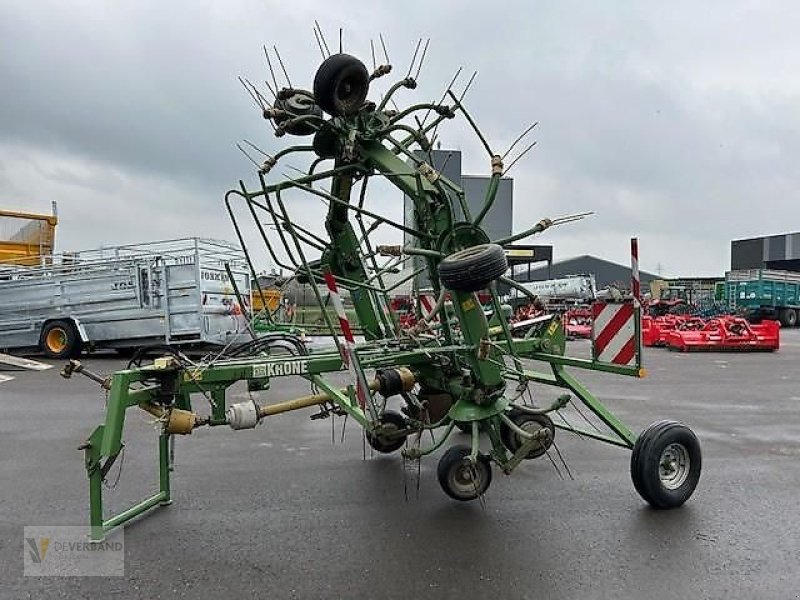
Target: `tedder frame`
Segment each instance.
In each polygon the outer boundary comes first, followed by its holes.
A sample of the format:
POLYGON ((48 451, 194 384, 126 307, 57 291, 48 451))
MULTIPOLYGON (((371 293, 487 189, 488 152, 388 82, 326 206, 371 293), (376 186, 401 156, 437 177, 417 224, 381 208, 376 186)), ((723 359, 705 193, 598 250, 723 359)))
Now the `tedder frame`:
POLYGON ((106 417, 82 446, 90 487, 91 539, 100 540, 107 532, 157 505, 170 504, 171 438, 204 427, 254 428, 260 421, 290 410, 319 407, 315 417, 346 415, 363 427, 369 446, 381 453, 400 451, 406 459, 418 460, 444 447, 456 427, 468 435, 469 443, 452 445, 439 458, 437 477, 445 493, 457 501, 480 499, 490 485, 493 465, 508 475, 524 460, 548 455, 558 429, 632 450, 631 473, 636 490, 655 508, 680 507, 693 492, 700 476, 699 441, 687 426, 671 421, 658 421, 637 436, 579 381, 570 369, 576 368, 637 377, 642 376, 639 295, 597 307, 592 359, 566 356, 564 327, 558 314, 546 314, 522 324, 512 324, 497 282, 531 296, 525 288, 506 275, 508 265, 503 246, 587 214, 544 220, 503 239, 490 240, 481 224, 495 200, 500 179, 508 172, 504 160, 521 137, 502 155, 493 151, 450 84, 440 101, 389 109, 399 89, 415 89, 414 59, 406 77, 388 87, 378 103, 367 99, 371 83, 391 72, 391 65, 374 65, 371 74, 360 60, 343 52, 325 55, 323 61, 315 75, 312 91, 278 85, 267 53, 274 89, 271 103, 248 81, 242 81, 278 135, 309 136, 313 143, 288 147, 273 156, 247 143, 267 158, 258 165, 255 190, 241 183, 224 201, 254 277, 256 272, 240 221, 242 210, 274 263, 294 272, 299 283, 310 286, 322 312, 331 345, 313 349, 291 334, 270 334, 196 361, 173 349, 151 361, 133 361, 129 367, 106 378, 92 373, 73 360, 62 374, 82 371, 108 390, 106 417), (106 517, 103 508, 103 481, 122 451, 126 411, 131 408, 144 409, 159 421, 159 491, 119 514, 106 517), (440 123, 461 115, 488 153, 491 175, 481 210, 472 216, 461 187, 433 167, 430 151, 440 123), (424 273, 437 301, 411 329, 403 329, 390 308, 390 292, 424 273), (309 395, 271 403, 226 403, 226 390, 244 380, 253 398, 269 389, 273 378, 301 377, 310 383, 309 395), (367 208, 367 183, 373 178, 384 178, 413 202, 412 223, 392 221, 383 206, 367 208), (294 207, 300 191, 305 199, 318 199, 326 211, 323 233, 312 229, 294 207), (605 428, 581 428, 550 418, 570 405, 587 409, 605 428), (301 175, 267 182, 276 165, 288 156, 311 158, 301 175), (374 234, 380 227, 391 227, 413 241, 402 245, 377 245, 374 234), (560 387, 565 391, 544 406, 529 392, 531 384, 560 387), (357 340, 343 306, 343 296, 350 296, 363 337, 357 340), (405 267, 413 256, 423 263, 389 282, 388 274, 405 267), (389 410, 388 399, 397 396, 403 401, 402 411, 389 410), (209 403, 208 411, 196 411, 192 402, 201 396, 209 403), (266 233, 263 219, 271 220, 279 244, 266 233), (332 375, 345 371, 348 384, 337 384, 332 375), (419 444, 423 431, 431 431, 431 444, 419 444), (330 302, 336 317, 325 309, 330 302))

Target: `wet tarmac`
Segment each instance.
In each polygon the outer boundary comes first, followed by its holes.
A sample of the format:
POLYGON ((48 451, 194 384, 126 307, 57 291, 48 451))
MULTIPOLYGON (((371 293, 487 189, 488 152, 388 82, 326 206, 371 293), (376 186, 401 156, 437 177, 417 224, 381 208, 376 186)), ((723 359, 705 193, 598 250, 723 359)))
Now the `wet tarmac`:
MULTIPOLYGON (((647 348, 645 358, 650 375, 644 380, 575 371, 635 432, 662 418, 679 419, 693 428, 703 444, 703 472, 697 492, 682 509, 653 511, 638 497, 629 478, 629 451, 561 433, 556 441, 575 479, 561 478, 546 457, 525 463, 508 478, 497 471, 484 502, 458 503, 443 495, 435 476, 437 455, 423 460, 419 470, 396 455, 365 455, 360 430, 342 419, 311 421, 311 409, 276 417, 253 431, 201 430, 177 440, 172 505, 155 511, 125 527, 125 578, 30 578, 23 575, 23 525, 83 525, 88 520, 88 487, 81 453, 76 448, 104 416, 104 394, 87 378, 61 379, 56 368, 40 372, 16 372, 0 389, 0 598, 460 598, 656 598, 784 599, 800 597, 800 329, 782 332, 782 349, 774 354, 683 354, 647 348)), ((129 411, 121 476, 115 490, 106 490, 107 510, 122 510, 156 488, 156 431, 148 414, 129 411)), ((300 379, 286 379, 259 400, 266 402, 306 393, 308 385, 300 379)), ((88 358, 84 362, 97 371, 110 372, 124 364, 115 358, 88 358)), ((540 388, 540 404, 556 396, 557 389, 540 388)), ((585 354, 588 342, 573 342, 570 351, 585 354)), ((567 412, 567 419, 580 423, 580 415, 567 412)), ((114 484, 116 465, 107 478, 114 484)))

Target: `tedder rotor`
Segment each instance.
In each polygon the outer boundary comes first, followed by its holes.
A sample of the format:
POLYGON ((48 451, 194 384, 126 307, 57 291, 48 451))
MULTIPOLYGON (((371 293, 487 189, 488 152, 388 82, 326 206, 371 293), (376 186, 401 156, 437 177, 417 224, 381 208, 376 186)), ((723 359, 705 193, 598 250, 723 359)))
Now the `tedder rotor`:
POLYGON ((66 377, 79 370, 96 379, 108 392, 105 422, 96 428, 82 447, 90 486, 90 521, 93 539, 158 504, 170 504, 171 438, 200 428, 225 425, 235 430, 252 428, 282 412, 312 407, 321 409, 314 416, 346 415, 362 427, 369 445, 378 453, 402 452, 404 459, 419 460, 443 448, 456 428, 467 434, 468 443, 452 445, 440 456, 436 475, 445 493, 458 501, 481 498, 491 483, 493 468, 509 474, 524 461, 550 455, 559 429, 632 450, 631 474, 636 491, 654 508, 681 506, 696 489, 702 460, 697 438, 687 426, 671 421, 657 421, 637 437, 575 377, 573 368, 642 377, 639 309, 637 296, 595 305, 592 359, 565 356, 565 328, 558 315, 545 315, 525 323, 524 333, 509 321, 509 307, 502 304, 498 285, 527 296, 531 294, 509 276, 504 246, 583 215, 544 220, 504 239, 490 239, 482 225, 494 202, 505 168, 504 156, 493 151, 450 84, 439 102, 418 103, 401 110, 394 105, 396 92, 417 87, 410 73, 389 87, 379 99, 369 99, 370 84, 391 72, 391 65, 375 65, 372 73, 354 55, 323 53, 324 59, 314 77, 312 90, 278 86, 274 73, 271 103, 248 81, 243 81, 278 136, 307 137, 311 142, 287 147, 257 163, 257 185, 228 191, 224 201, 255 278, 253 263, 236 210, 243 211, 275 264, 296 274, 296 280, 310 287, 326 330, 329 347, 310 347, 289 332, 253 338, 195 362, 174 349, 154 360, 137 361, 106 379, 88 372, 75 360, 64 369, 66 377), (155 416, 159 424, 159 492, 116 516, 103 516, 102 482, 122 450, 126 410, 137 407, 155 416), (491 175, 481 208, 473 215, 460 186, 435 169, 430 149, 441 123, 462 117, 487 151, 491 175), (427 278, 435 302, 411 328, 402 328, 389 300, 393 290, 419 276, 427 278), (253 399, 268 391, 275 379, 300 376, 311 384, 309 395, 275 403, 253 400, 226 405, 226 389, 245 380, 253 399), (414 216, 400 224, 386 215, 384 198, 375 207, 368 203, 368 182, 380 179, 387 181, 410 199, 414 216), (291 213, 287 195, 299 192, 321 202, 325 211, 324 233, 303 225, 303 215, 291 213), (580 428, 557 416, 568 407, 591 413, 604 428, 580 428), (289 155, 298 160, 308 156, 308 167, 295 177, 275 172, 289 155), (563 392, 544 405, 533 402, 530 387, 554 386, 563 392), (405 236, 403 245, 378 245, 375 232, 388 227, 405 236), (195 412, 192 402, 201 396, 211 404, 207 413, 195 412), (345 294, 353 304, 354 318, 342 306, 345 294), (348 383, 344 387, 331 377, 345 371, 348 383), (421 445, 422 432, 431 432, 431 444, 421 445), (390 398, 402 407, 399 411, 389 409, 390 398), (548 367, 543 371, 533 369, 533 360, 548 367), (388 277, 404 267, 401 277, 388 277))

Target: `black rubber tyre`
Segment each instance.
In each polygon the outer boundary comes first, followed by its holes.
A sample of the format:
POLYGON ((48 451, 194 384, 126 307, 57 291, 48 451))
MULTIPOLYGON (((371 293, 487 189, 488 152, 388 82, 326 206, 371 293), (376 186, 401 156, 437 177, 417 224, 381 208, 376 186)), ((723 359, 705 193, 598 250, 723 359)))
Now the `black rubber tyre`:
POLYGON ((357 113, 365 102, 369 88, 369 74, 365 66, 359 59, 347 54, 339 53, 330 56, 321 64, 316 73, 313 85, 313 91, 317 104, 327 113, 333 116, 351 116, 357 113))
POLYGON ((400 413, 393 411, 384 411, 380 417, 380 421, 384 428, 384 432, 378 435, 371 433, 366 433, 366 437, 367 441, 372 448, 378 452, 387 454, 396 451, 404 445, 407 435, 395 435, 387 434, 386 430, 393 431, 391 430, 401 431, 407 427, 407 423, 405 417, 400 413))
POLYGON ((312 144, 314 151, 321 159, 333 159, 340 155, 342 150, 342 143, 335 129, 331 126, 327 121, 314 136, 312 144))
POLYGON ((680 423, 672 421, 658 421, 644 430, 635 443, 631 458, 631 475, 633 483, 640 496, 654 508, 665 509, 678 507, 685 503, 695 490, 701 473, 702 459, 699 441, 691 429, 680 423))
MULTIPOLYGON (((550 430, 550 441, 545 444, 539 444, 531 449, 525 457, 525 459, 533 459, 543 456, 552 445, 555 435, 555 427, 552 420, 546 415, 541 415, 529 414, 521 411, 511 410, 507 415, 516 425, 526 431, 533 433, 540 429, 547 428, 550 430)), ((525 441, 507 425, 501 421, 500 430, 501 439, 505 447, 512 453, 516 453, 525 441)))
POLYGON ((449 448, 442 456, 437 466, 437 478, 444 492, 453 499, 461 501, 468 501, 476 499, 485 493, 491 483, 492 477, 492 471, 490 462, 487 456, 483 454, 478 454, 476 464, 472 467, 464 463, 464 459, 470 455, 470 447, 460 445, 449 448))
POLYGON ((40 336, 40 347, 43 353, 49 358, 59 359, 75 357, 79 356, 82 348, 82 342, 76 327, 72 321, 68 320, 56 320, 46 323, 43 327, 40 336))
POLYGON ((503 247, 492 243, 478 245, 458 251, 444 258, 440 263, 438 268, 441 281, 449 290, 472 292, 486 288, 490 283, 504 274, 508 268, 508 263, 503 247))
POLYGON ((779 314, 779 321, 783 327, 796 327, 798 318, 797 312, 793 309, 782 309, 779 314))

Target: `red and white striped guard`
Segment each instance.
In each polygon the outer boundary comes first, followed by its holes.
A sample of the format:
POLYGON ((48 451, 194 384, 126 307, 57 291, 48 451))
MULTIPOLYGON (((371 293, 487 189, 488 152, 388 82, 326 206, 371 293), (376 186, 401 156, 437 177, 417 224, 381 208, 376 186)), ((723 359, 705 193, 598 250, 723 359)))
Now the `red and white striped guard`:
POLYGON ((635 337, 636 333, 634 305, 630 302, 616 303, 597 302, 592 305, 592 336, 593 356, 597 361, 622 365, 634 365, 636 350, 635 337))
POLYGON ((356 382, 356 395, 359 405, 363 410, 366 405, 369 392, 362 370, 359 366, 358 359, 354 348, 355 342, 350 323, 346 313, 333 274, 329 271, 325 271, 324 277, 337 318, 345 340, 339 347, 341 358, 356 382))

